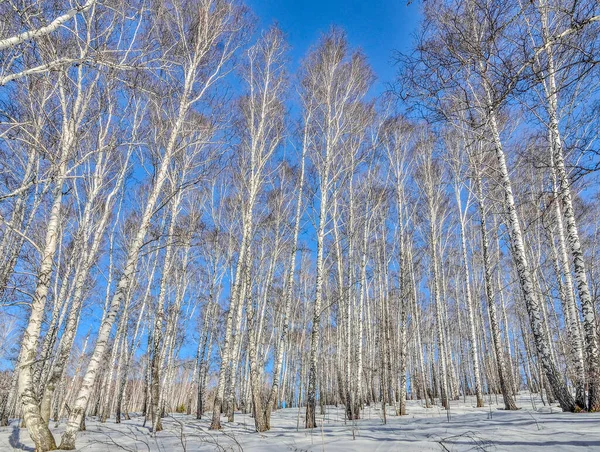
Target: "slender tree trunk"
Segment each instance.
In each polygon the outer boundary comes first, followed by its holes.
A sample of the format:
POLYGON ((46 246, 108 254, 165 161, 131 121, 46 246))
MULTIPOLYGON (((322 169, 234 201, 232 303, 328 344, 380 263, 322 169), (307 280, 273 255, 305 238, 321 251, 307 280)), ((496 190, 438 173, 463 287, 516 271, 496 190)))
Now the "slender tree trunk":
POLYGON ((506 411, 518 409, 513 398, 506 372, 506 368, 500 333, 499 325, 497 319, 495 299, 493 289, 492 274, 489 250, 489 243, 486 217, 487 215, 484 204, 482 181, 478 169, 476 169, 476 185, 480 214, 481 240, 482 244, 483 266, 486 298, 492 339, 498 370, 498 377, 506 411))
POLYGON ((428 395, 429 382, 428 382, 424 356, 423 353, 423 344, 421 330, 421 324, 419 308, 417 298, 417 287, 416 278, 413 260, 412 245, 409 241, 407 247, 409 271, 411 276, 411 287, 412 315, 413 319, 412 323, 414 327, 415 331, 417 354, 418 367, 421 384, 424 394, 424 398, 426 409, 431 407, 428 395))
MULTIPOLYGON (((320 329, 322 297, 324 278, 324 250, 325 226, 327 221, 328 179, 326 176, 321 182, 320 197, 319 223, 317 237, 316 284, 315 302, 313 307, 313 311, 310 344, 310 356, 308 366, 308 377, 307 400, 305 422, 305 428, 316 428, 316 384, 319 340, 320 336, 320 329)), ((326 175, 330 169, 326 168, 326 175)))
POLYGON ((466 239, 465 226, 467 211, 463 212, 460 196, 461 191, 457 182, 455 185, 456 202, 459 209, 459 216, 461 243, 462 256, 464 273, 463 274, 467 312, 468 334, 469 335, 471 358, 473 366, 473 373, 475 385, 476 407, 483 407, 484 403, 480 376, 479 361, 479 356, 477 344, 474 314, 473 307, 473 302, 471 292, 471 281, 466 239))
POLYGON ((263 432, 267 430, 267 423, 265 417, 265 413, 263 409, 261 389, 257 357, 256 331, 255 327, 256 323, 255 314, 255 310, 252 299, 251 276, 250 268, 246 268, 246 284, 248 288, 248 293, 246 299, 247 329, 248 333, 248 343, 247 345, 250 370, 250 383, 252 395, 252 410, 255 422, 255 428, 257 432, 263 432))

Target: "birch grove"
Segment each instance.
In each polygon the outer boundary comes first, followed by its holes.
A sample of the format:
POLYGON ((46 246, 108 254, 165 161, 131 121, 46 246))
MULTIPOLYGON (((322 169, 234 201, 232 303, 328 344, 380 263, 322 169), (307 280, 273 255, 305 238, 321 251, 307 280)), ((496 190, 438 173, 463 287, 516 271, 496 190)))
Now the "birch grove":
POLYGON ((33 0, 0 4, 0 364, 0 425, 20 420, 39 452, 76 449, 86 418, 119 423, 138 412, 152 435, 162 435, 162 420, 176 411, 205 423, 207 429, 228 431, 238 412, 251 414, 258 434, 271 430, 274 410, 296 407, 299 427, 315 430, 330 405, 341 405, 348 425, 355 425, 369 406, 383 407, 383 418, 410 414, 407 399, 449 410, 451 402, 471 395, 480 409, 499 396, 506 410, 518 410, 517 393, 528 390, 572 413, 600 410, 599 304, 600 300, 599 169, 600 7, 596 1, 538 0, 531 2, 429 0, 421 5, 422 19, 410 52, 395 54, 397 77, 382 91, 367 54, 338 26, 326 30, 298 62, 278 24, 261 30, 250 9, 236 0, 119 1, 93 0, 65 3, 33 0), (52 421, 66 424, 58 439, 52 421))

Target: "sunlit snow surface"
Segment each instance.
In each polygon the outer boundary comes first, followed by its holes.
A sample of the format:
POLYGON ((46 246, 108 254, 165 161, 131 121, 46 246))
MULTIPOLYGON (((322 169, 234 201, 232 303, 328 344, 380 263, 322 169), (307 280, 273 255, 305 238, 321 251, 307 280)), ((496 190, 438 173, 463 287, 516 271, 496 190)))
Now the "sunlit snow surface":
MULTIPOLYGON (((425 408, 416 401, 408 401, 408 416, 394 417, 392 408, 384 426, 380 407, 366 407, 360 420, 353 422, 344 422, 343 407, 328 406, 324 415, 318 415, 319 427, 311 431, 302 428, 304 409, 280 409, 272 415, 272 430, 263 434, 253 432, 253 418, 237 413, 233 425, 223 421, 223 429, 220 433, 208 430, 210 414, 200 421, 191 416, 175 415, 163 419, 164 430, 153 437, 147 428, 142 427, 143 418, 138 416, 116 425, 112 419, 103 424, 88 417, 86 432, 81 432, 77 442, 80 451, 96 452, 103 451, 243 451, 414 451, 448 450, 452 451, 553 450, 560 451, 579 450, 600 450, 600 413, 590 414, 561 413, 561 408, 544 406, 538 398, 532 400, 528 394, 521 394, 517 400, 521 410, 514 412, 498 411, 495 398, 491 407, 487 398, 485 408, 475 408, 472 398, 452 402, 449 415, 439 407, 425 408)), ((14 420, 9 427, 0 428, 0 451, 33 450, 33 445, 25 429, 20 429, 14 420)), ((58 440, 65 423, 52 424, 52 429, 58 440)))

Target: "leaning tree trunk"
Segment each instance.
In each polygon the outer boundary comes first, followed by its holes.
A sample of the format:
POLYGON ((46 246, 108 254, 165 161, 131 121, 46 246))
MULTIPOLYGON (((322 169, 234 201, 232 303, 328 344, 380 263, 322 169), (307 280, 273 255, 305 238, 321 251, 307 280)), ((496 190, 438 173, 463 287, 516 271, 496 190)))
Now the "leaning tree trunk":
POLYGON ((54 198, 46 231, 45 245, 43 250, 42 261, 38 273, 36 290, 33 299, 30 316, 21 344, 21 357, 18 380, 18 388, 23 408, 23 415, 25 424, 38 452, 43 452, 57 449, 55 440, 42 416, 35 390, 33 378, 33 366, 36 361, 37 345, 41 330, 53 266, 53 261, 58 241, 63 191, 63 179, 67 168, 64 162, 59 170, 59 175, 54 192, 54 198))
POLYGON ((517 410, 510 386, 508 377, 506 373, 506 365, 498 321, 492 282, 491 265, 489 251, 489 242, 486 221, 486 213, 483 200, 482 182, 479 173, 476 177, 480 215, 481 236, 482 244, 483 266, 486 298, 492 339, 496 359, 499 382, 506 410, 517 410))
MULTIPOLYGON (((511 248, 516 267, 523 296, 525 302, 536 347, 546 375, 554 393, 564 411, 574 411, 576 407, 574 400, 556 366, 551 354, 549 339, 544 330, 539 301, 534 289, 533 280, 527 259, 521 227, 515 203, 512 186, 498 129, 495 110, 490 109, 488 120, 498 166, 500 181, 504 194, 504 206, 507 212, 509 237, 511 244, 511 248)), ((489 85, 485 84, 488 105, 493 105, 489 85)))
POLYGON ((555 206, 557 230, 559 248, 558 250, 553 237, 549 234, 548 239, 551 245, 552 259, 558 287, 558 292, 562 303, 563 315, 567 331, 567 336, 570 348, 571 362, 573 367, 575 392, 575 403, 582 409, 586 409, 585 372, 585 368, 583 348, 583 342, 580 333, 579 313, 576 304, 573 291, 573 284, 564 235, 564 227, 562 221, 562 214, 557 197, 554 201, 555 206))

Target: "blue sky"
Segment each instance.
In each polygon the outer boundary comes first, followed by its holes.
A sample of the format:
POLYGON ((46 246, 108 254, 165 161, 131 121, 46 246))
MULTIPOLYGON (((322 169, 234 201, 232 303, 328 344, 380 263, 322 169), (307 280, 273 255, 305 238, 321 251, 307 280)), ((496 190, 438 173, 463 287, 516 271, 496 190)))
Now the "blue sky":
POLYGON ((359 47, 364 51, 378 78, 376 91, 380 92, 385 88, 385 84, 393 81, 396 70, 393 64, 393 51, 407 51, 411 48, 412 34, 416 31, 419 19, 419 7, 417 2, 407 5, 406 0, 290 0, 247 0, 246 4, 252 9, 258 20, 258 28, 266 28, 276 21, 286 34, 291 48, 292 70, 296 69, 299 63, 311 45, 315 44, 322 33, 327 31, 332 24, 338 26, 346 30, 351 46, 359 47))

